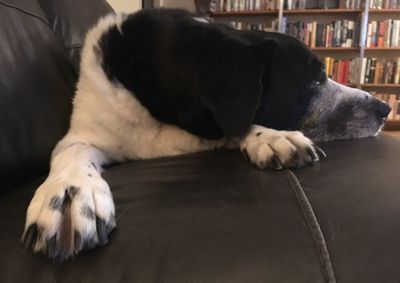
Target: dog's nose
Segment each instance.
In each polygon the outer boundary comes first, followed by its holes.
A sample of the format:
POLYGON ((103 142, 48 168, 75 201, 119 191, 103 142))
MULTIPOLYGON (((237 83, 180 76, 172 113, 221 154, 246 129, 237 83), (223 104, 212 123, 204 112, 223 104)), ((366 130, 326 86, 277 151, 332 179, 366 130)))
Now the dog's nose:
POLYGON ((391 111, 391 107, 389 107, 389 105, 379 100, 377 100, 376 105, 376 111, 379 117, 382 118, 386 118, 389 114, 391 111))

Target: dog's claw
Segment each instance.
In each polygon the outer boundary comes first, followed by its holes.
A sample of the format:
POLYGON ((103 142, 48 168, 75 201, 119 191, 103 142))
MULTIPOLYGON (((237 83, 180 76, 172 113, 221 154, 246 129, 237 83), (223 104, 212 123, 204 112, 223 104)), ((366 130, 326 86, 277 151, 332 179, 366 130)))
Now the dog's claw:
POLYGON ((325 152, 318 146, 317 145, 313 145, 314 148, 318 154, 320 158, 325 159, 327 156, 325 152))
POLYGON ((28 250, 32 250, 32 247, 34 243, 35 243, 38 236, 39 232, 38 226, 35 224, 31 224, 33 225, 30 225, 23 236, 22 243, 23 241, 24 248, 28 250))
POLYGON ((96 223, 98 239, 100 245, 104 245, 108 243, 108 237, 106 223, 105 221, 98 217, 96 217, 96 223))
POLYGON ((245 147, 242 151, 242 153, 244 157, 247 162, 250 162, 250 158, 248 153, 245 147))
POLYGON ((76 252, 80 251, 83 247, 83 240, 81 234, 77 231, 75 229, 74 236, 74 246, 75 252, 76 252))
POLYGON ((272 159, 272 163, 276 170, 281 170, 283 169, 283 165, 281 161, 278 156, 274 155, 273 155, 272 159))
POLYGON ((311 163, 310 161, 311 165, 314 161, 315 162, 319 161, 319 157, 316 153, 312 148, 307 148, 306 151, 307 153, 310 157, 311 159, 311 163))

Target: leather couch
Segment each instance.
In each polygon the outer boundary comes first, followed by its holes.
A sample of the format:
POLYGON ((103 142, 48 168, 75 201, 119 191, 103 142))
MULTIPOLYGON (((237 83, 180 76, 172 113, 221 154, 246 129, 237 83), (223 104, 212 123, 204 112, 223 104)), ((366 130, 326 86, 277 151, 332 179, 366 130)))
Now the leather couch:
POLYGON ((400 139, 383 136, 369 139, 331 142, 319 145, 327 152, 328 158, 315 166, 291 171, 261 171, 246 163, 237 150, 221 150, 171 158, 130 162, 109 168, 104 175, 112 189, 117 210, 117 228, 112 234, 108 245, 83 253, 61 264, 24 250, 20 242, 27 206, 36 188, 45 178, 52 148, 67 130, 74 88, 78 72, 79 53, 85 33, 98 17, 110 11, 110 7, 102 0, 0 0, 0 212, 0 282, 230 282, 264 282, 305 283, 330 282, 369 283, 400 282, 400 173, 398 165, 400 160, 400 139))

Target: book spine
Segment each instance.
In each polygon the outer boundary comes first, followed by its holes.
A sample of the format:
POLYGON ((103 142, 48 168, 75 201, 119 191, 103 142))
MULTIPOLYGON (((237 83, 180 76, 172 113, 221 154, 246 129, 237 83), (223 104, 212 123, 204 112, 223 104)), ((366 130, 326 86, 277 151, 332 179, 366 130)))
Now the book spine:
POLYGON ((360 82, 360 84, 364 84, 365 82, 365 74, 366 74, 365 72, 367 60, 367 58, 362 58, 361 67, 360 82))

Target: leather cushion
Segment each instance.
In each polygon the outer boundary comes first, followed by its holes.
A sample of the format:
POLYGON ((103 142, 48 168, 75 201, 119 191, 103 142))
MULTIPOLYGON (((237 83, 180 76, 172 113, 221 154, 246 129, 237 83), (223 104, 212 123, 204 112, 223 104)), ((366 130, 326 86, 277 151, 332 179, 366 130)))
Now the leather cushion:
MULTIPOLYGON (((61 265, 23 250, 19 240, 23 226, 26 207, 34 191, 43 178, 0 196, 0 219, 2 226, 0 237, 0 275, 3 282, 218 282, 335 282, 324 277, 324 269, 317 246, 304 217, 289 181, 289 171, 275 172, 261 171, 246 163, 237 150, 208 152, 185 156, 132 162, 109 168, 104 175, 112 189, 117 209, 117 230, 112 233, 110 244, 84 253, 61 265)), ((316 215, 327 244, 337 282, 398 282, 400 261, 398 240, 400 211, 400 189, 397 166, 400 152, 400 139, 386 137, 370 139, 332 142, 321 145, 329 157, 317 165, 295 171, 316 215)))
POLYGON ((328 246, 338 282, 399 282, 400 276, 400 243, 398 239, 400 232, 400 172, 399 168, 400 154, 400 139, 381 136, 377 138, 364 139, 357 141, 340 141, 323 145, 329 158, 316 167, 300 169, 295 172, 304 187, 322 228, 328 246))
POLYGON ((50 26, 56 37, 57 37, 63 48, 66 56, 77 72, 79 69, 80 57, 80 53, 87 32, 98 20, 100 16, 105 15, 113 11, 108 3, 104 0, 87 0, 83 1, 79 0, 38 0, 46 16, 50 26))
MULTIPOLYGON (((0 172, 0 191, 30 177, 47 171, 51 152, 56 143, 65 133, 68 127, 71 110, 71 102, 77 77, 77 73, 64 54, 64 47, 55 35, 47 18, 40 5, 35 1, 0 1, 0 75, 0 172)), ((86 24, 81 26, 75 25, 71 34, 78 33, 81 37, 89 26, 86 24)), ((96 9, 89 6, 85 9, 89 15, 93 12, 90 22, 95 17, 100 17, 96 9)), ((84 9, 85 5, 76 6, 77 11, 84 9)))
POLYGON ((285 172, 267 172, 258 170, 245 162, 238 150, 209 152, 180 157, 132 162, 109 168, 104 175, 112 189, 117 209, 117 230, 113 232, 108 245, 82 254, 61 265, 49 261, 42 256, 23 251, 18 239, 23 227, 25 209, 35 188, 40 181, 9 193, 0 200, 0 219, 4 220, 0 237, 0 274, 3 282, 197 282, 294 282, 298 283, 325 282, 315 246, 285 172))

